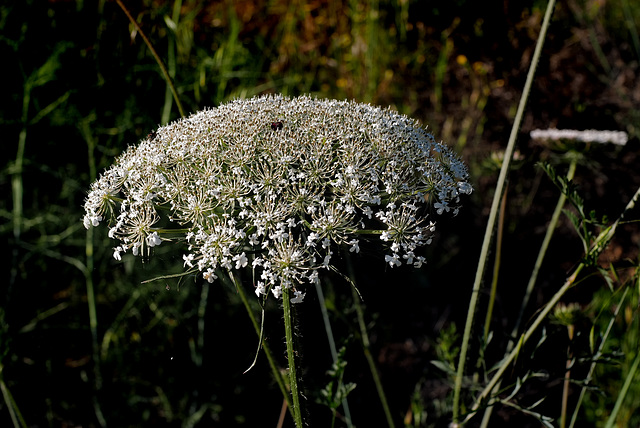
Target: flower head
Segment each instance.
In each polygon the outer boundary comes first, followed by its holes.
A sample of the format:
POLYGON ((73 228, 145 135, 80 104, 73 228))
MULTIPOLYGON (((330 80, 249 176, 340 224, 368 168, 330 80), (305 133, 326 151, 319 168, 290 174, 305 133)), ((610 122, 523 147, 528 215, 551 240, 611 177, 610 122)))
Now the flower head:
POLYGON ((317 270, 330 266, 334 248, 342 245, 357 254, 364 239, 375 237, 389 250, 384 260, 392 267, 403 264, 422 265, 424 258, 415 254, 416 248, 430 243, 436 223, 427 220, 427 203, 434 203, 436 213, 457 212, 461 195, 472 193, 466 166, 446 145, 437 142, 419 123, 391 110, 348 101, 320 100, 308 97, 263 96, 229 102, 219 107, 205 110, 161 128, 137 146, 129 149, 92 185, 85 204, 85 227, 97 226, 104 218, 111 221, 110 237, 121 241, 114 256, 131 249, 137 255, 182 232, 188 244, 188 253, 183 256, 187 268, 200 271, 209 282, 216 279, 215 270, 252 268, 260 274, 256 295, 280 295, 283 288, 293 288, 296 303, 305 295, 297 289, 301 283, 317 281, 317 270), (180 233, 156 227, 164 212, 170 221, 181 226, 180 233))
POLYGON ((530 138, 544 140, 561 140, 561 139, 585 142, 607 143, 611 143, 624 146, 628 140, 627 132, 619 131, 585 130, 555 129, 536 129, 530 132, 530 138))

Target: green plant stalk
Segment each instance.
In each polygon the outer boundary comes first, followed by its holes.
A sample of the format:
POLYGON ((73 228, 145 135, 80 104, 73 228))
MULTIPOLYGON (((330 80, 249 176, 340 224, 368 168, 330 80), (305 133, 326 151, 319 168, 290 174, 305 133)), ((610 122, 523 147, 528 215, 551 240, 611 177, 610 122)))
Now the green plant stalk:
POLYGON ((360 302, 360 297, 355 289, 352 285, 352 294, 356 311, 364 354, 370 369, 376 388, 379 397, 384 411, 388 426, 391 428, 395 427, 382 384, 375 362, 370 351, 370 344, 367 331, 366 324, 364 320, 364 312, 360 302))
POLYGON ((486 344, 488 339, 493 310, 497 292, 497 286, 501 261, 502 245, 502 239, 504 227, 504 221, 507 197, 507 191, 505 191, 502 198, 499 215, 496 241, 496 245, 494 265, 490 295, 484 326, 484 343, 486 344))
POLYGON ((473 416, 473 412, 479 408, 481 403, 487 398, 494 389, 511 363, 518 355, 523 345, 529 340, 531 336, 542 322, 568 290, 574 285, 577 276, 585 266, 582 262, 570 277, 566 280, 564 284, 556 293, 539 314, 527 331, 522 335, 517 343, 517 347, 506 357, 490 381, 477 398, 471 413, 465 418, 465 424, 473 416))
POLYGON ((107 358, 109 347, 113 337, 116 335, 116 329, 122 326, 124 320, 136 301, 140 296, 140 292, 137 287, 130 295, 125 305, 120 310, 116 317, 112 321, 110 326, 104 332, 100 349, 101 360, 105 360, 107 358))
MULTIPOLYGON (((453 49, 453 42, 448 37, 452 31, 451 28, 442 33, 442 39, 443 47, 438 58, 435 69, 434 100, 434 106, 436 113, 440 113, 442 109, 444 79, 447 71, 447 65, 451 52, 453 49)), ((455 27, 459 21, 459 19, 451 26, 455 28, 455 27)))
POLYGON ((3 397, 11 418, 14 428, 27 428, 27 425, 12 395, 4 381, 2 374, 3 366, 0 362, 0 389, 2 392, 3 397))
POLYGON ((293 336, 293 328, 290 298, 290 292, 289 288, 283 287, 282 297, 286 344, 289 369, 290 389, 293 402, 293 415, 295 424, 297 428, 303 428, 303 424, 299 396, 295 354, 293 336))
POLYGON ((378 0, 371 0, 368 4, 369 9, 367 12, 365 27, 367 42, 367 48, 365 54, 365 68, 367 75, 367 89, 365 97, 365 101, 372 102, 375 98, 377 87, 380 80, 380 66, 376 61, 380 59, 374 57, 374 52, 379 52, 377 40, 379 29, 377 22, 379 14, 379 9, 378 0))
MULTIPOLYGON (((168 47, 167 52, 168 72, 169 76, 173 79, 175 78, 176 68, 176 49, 177 27, 180 17, 180 12, 182 4, 182 0, 179 0, 174 3, 171 21, 175 24, 175 31, 170 31, 173 29, 169 27, 168 38, 168 47)), ((165 100, 161 119, 161 123, 165 124, 169 122, 172 103, 172 96, 173 92, 171 88, 171 85, 167 84, 165 94, 165 100)))
POLYGON ((638 59, 640 59, 640 37, 638 33, 638 30, 635 24, 633 14, 629 5, 629 0, 622 0, 623 12, 624 12, 625 22, 629 30, 638 59))
MULTIPOLYGON (((330 350, 334 363, 338 363, 338 355, 334 337, 327 310, 323 291, 319 280, 315 282, 315 286, 318 297, 325 329, 329 343, 330 350)), ((352 428, 352 424, 350 410, 346 396, 342 401, 342 404, 345 415, 345 417, 348 428, 352 428)), ((340 378, 340 384, 342 383, 340 378)))
POLYGON ((454 425, 458 423, 460 415, 460 398, 464 373, 474 317, 483 276, 498 210, 505 186, 507 175, 514 151, 517 134, 521 123, 529 93, 530 93, 534 75, 555 5, 555 0, 550 0, 548 4, 525 84, 522 97, 520 100, 505 153, 504 159, 498 180, 486 229, 471 296, 465 325, 454 387, 454 395, 452 409, 452 417, 454 425))
POLYGON ((185 117, 185 113, 181 103, 176 89, 172 79, 167 70, 162 60, 142 29, 121 0, 116 0, 117 3, 121 8, 137 31, 141 36, 153 55, 161 70, 166 82, 169 85, 175 101, 181 116, 181 117, 185 117))
MULTIPOLYGON (((96 304, 94 285, 92 273, 94 268, 93 245, 93 227, 87 230, 85 250, 87 262, 87 269, 85 279, 87 295, 87 303, 89 311, 89 322, 92 340, 92 354, 96 393, 100 391, 102 386, 100 352, 100 348, 98 338, 97 325, 98 327, 96 304)), ((107 424, 102 412, 98 398, 94 394, 94 407, 96 414, 101 426, 105 427, 107 424)))
MULTIPOLYGON (((93 277, 94 265, 94 228, 89 228, 86 233, 85 246, 86 270, 84 270, 87 298, 87 303, 89 314, 89 323, 92 340, 92 358, 96 392, 100 391, 102 386, 101 369, 101 356, 97 330, 98 326, 95 292, 93 277)), ((96 179, 97 173, 95 158, 95 141, 90 129, 89 118, 80 122, 80 131, 83 135, 87 144, 88 163, 90 177, 92 181, 96 179)), ((101 426, 105 427, 107 425, 101 409, 100 402, 94 393, 93 402, 96 416, 101 426)))
POLYGON ((353 299, 360 331, 360 336, 364 354, 370 369, 374 383, 386 417, 388 426, 394 428, 395 426, 378 371, 374 360, 370 351, 370 344, 366 324, 364 318, 364 311, 360 302, 361 297, 356 287, 355 274, 350 256, 346 253, 345 260, 347 261, 348 279, 351 283, 352 297, 353 299))
MULTIPOLYGON (((23 197, 23 183, 22 179, 24 156, 26 142, 28 118, 28 112, 30 101, 31 85, 27 82, 24 86, 24 90, 22 106, 22 113, 21 117, 22 127, 20 131, 15 161, 12 170, 11 182, 12 188, 12 210, 13 236, 16 242, 20 240, 22 225, 23 197)), ((12 261, 9 287, 12 288, 18 273, 17 265, 18 253, 18 246, 14 245, 12 251, 12 261)))
MULTIPOLYGON (((538 315, 526 332, 521 336, 517 347, 503 360, 501 365, 485 388, 477 397, 471 413, 466 417, 465 422, 472 418, 475 412, 494 389, 509 366, 517 356, 522 346, 527 342, 538 327, 568 290, 573 286, 579 273, 586 267, 586 262, 581 262, 576 268, 573 274, 566 280, 564 284, 554 295, 544 308, 538 315)), ((595 240, 593 245, 590 250, 585 256, 585 260, 591 260, 599 255, 609 243, 616 231, 619 224, 625 217, 626 213, 633 209, 637 201, 640 197, 640 186, 619 217, 611 226, 602 231, 595 240)))
MULTIPOLYGON (((572 357, 571 350, 571 346, 569 343, 569 351, 566 364, 566 368, 564 380, 563 385, 563 392, 562 396, 561 407, 560 428, 566 428, 567 407, 569 391, 570 382, 571 364, 572 357)), ((568 330, 568 334, 570 343, 573 339, 575 327, 572 323, 571 325, 567 326, 568 330)))
POLYGON ((569 428, 573 428, 577 420, 578 413, 587 390, 587 388, 591 380, 599 359, 602 355, 603 350, 612 328, 619 313, 628 292, 630 288, 626 287, 623 294, 618 303, 614 308, 615 308, 613 315, 602 338, 601 342, 594 356, 587 375, 577 401, 572 417, 569 428))
MULTIPOLYGON (((539 271, 547 251, 549 244, 554 233, 561 214, 566 201, 566 195, 561 192, 547 229, 546 233, 540 248, 532 273, 530 277, 520 309, 518 313, 518 317, 511 334, 511 337, 516 337, 520 328, 524 313, 529 301, 535 285, 539 271)), ((572 156, 567 176, 567 180, 572 180, 574 176, 577 163, 577 156, 572 156)), ((488 426, 488 422, 492 412, 493 407, 491 406, 486 409, 481 427, 484 428, 488 426)), ((512 352, 515 343, 512 339, 507 346, 506 353, 512 352)), ((496 390, 500 388, 500 381, 496 386, 496 390)))
POLYGON ((209 283, 204 283, 202 287, 200 300, 197 313, 198 315, 198 332, 196 345, 192 357, 193 361, 199 369, 202 365, 203 359, 202 350, 204 349, 205 335, 205 323, 206 309, 210 287, 209 283), (195 352, 196 347, 198 352, 195 352))
POLYGON ((630 386, 636 374, 638 367, 640 364, 640 352, 638 352, 630 369, 627 375, 624 383, 619 395, 618 396, 612 412, 609 417, 605 426, 605 428, 613 428, 615 425, 616 418, 626 396, 630 386))
MULTIPOLYGON (((514 329, 512 336, 517 334, 522 321, 524 312, 532 294, 538 275, 540 269, 545 256, 552 237, 554 233, 566 201, 566 195, 561 193, 553 213, 535 263, 534 268, 530 277, 514 329)), ((570 181, 574 178, 578 157, 575 153, 571 158, 569 169, 567 173, 567 179, 570 181)))
MULTIPOLYGON (((266 341, 262 339, 262 348, 266 356, 274 377, 282 394, 285 399, 291 413, 292 411, 292 405, 291 398, 287 390, 284 382, 282 376, 268 345, 266 341)), ((243 303, 258 337, 261 337, 261 328, 253 312, 245 291, 240 282, 236 280, 234 275, 229 271, 229 278, 237 291, 243 303)))

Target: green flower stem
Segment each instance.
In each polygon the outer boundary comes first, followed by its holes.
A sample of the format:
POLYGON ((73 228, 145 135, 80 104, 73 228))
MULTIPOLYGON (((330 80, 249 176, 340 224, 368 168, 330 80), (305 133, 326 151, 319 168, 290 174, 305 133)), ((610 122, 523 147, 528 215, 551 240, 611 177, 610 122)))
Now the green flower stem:
MULTIPOLYGON (((264 339, 262 342, 262 348, 266 356, 274 377, 289 408, 292 412, 292 405, 291 398, 288 393, 280 371, 270 350, 270 348, 264 339)), ((258 336, 261 337, 261 328, 253 312, 245 291, 240 282, 236 280, 234 275, 229 271, 229 277, 238 293, 243 303, 258 336)), ((223 275, 222 278, 226 278, 223 275)))
POLYGON ((515 147, 516 136, 520 127, 526 104, 531 88, 536 67, 540 57, 543 44, 555 4, 555 0, 549 0, 547 8, 523 91, 518 107, 504 157, 504 161, 500 172, 488 221, 470 300, 457 369, 454 387, 454 395, 452 409, 453 424, 457 424, 460 416, 460 398, 468 350, 471 337, 471 332, 485 267, 498 210, 505 186, 507 175, 515 147))
POLYGON ((290 292, 289 288, 283 287, 282 297, 284 317, 286 343, 289 368, 290 388, 293 401, 293 416, 297 428, 302 428, 303 424, 300 405, 296 369, 296 364, 293 337, 293 328, 290 298, 290 292))
MULTIPOLYGON (((92 341, 92 349, 93 369, 95 380, 95 389, 98 394, 102 387, 101 364, 100 348, 99 344, 98 333, 97 307, 96 303, 94 283, 92 274, 94 265, 93 248, 93 229, 88 229, 86 237, 85 249, 87 264, 87 268, 85 278, 87 297, 87 303, 89 314, 89 323, 92 341)), ((105 427, 107 424, 101 409, 100 403, 97 396, 94 394, 94 409, 101 426, 105 427)))

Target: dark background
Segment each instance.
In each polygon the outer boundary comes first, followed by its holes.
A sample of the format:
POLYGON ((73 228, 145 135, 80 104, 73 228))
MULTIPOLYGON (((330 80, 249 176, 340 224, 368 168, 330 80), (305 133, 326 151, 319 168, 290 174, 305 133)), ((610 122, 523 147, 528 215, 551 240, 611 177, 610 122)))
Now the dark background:
MULTIPOLYGON (((117 263, 104 227, 88 238, 82 225, 83 201, 91 182, 122 151, 179 114, 151 52, 115 1, 28 0, 0 2, 0 131, 3 145, 0 166, 0 233, 3 238, 0 289, 0 376, 6 391, 0 404, 0 426, 11 426, 10 395, 28 426, 275 426, 283 402, 263 356, 248 374, 258 340, 235 290, 222 284, 169 280, 141 284, 145 280, 182 269, 181 252, 162 247, 148 260, 126 258, 117 263), (91 331, 87 291, 92 285, 96 299, 95 335, 91 331), (95 251, 93 268, 89 265, 88 241, 95 251)), ((447 426, 450 416, 452 379, 429 362, 456 356, 499 165, 493 160, 505 148, 543 18, 546 2, 410 1, 137 1, 125 2, 174 77, 185 110, 190 113, 235 98, 278 92, 293 96, 306 93, 391 107, 426 124, 436 137, 450 143, 468 163, 475 191, 456 218, 439 219, 437 237, 427 252, 428 265, 419 271, 386 269, 379 254, 367 253, 355 261, 359 287, 363 296, 372 348, 397 426, 447 426), (421 423, 410 420, 412 406, 423 409, 427 416, 421 423)), ((638 140, 640 112, 639 43, 640 5, 630 0, 571 0, 558 3, 519 134, 517 162, 509 182, 499 290, 494 316, 494 342, 486 357, 491 365, 500 359, 559 192, 535 163, 548 160, 562 173, 568 167, 560 149, 530 140, 529 131, 538 128, 623 130, 631 137, 627 146, 579 146, 584 155, 575 177, 587 209, 616 219, 639 185, 638 140)), ((356 426, 383 426, 384 417, 358 339, 350 287, 336 276, 326 286, 336 337, 347 344, 346 381, 358 383, 349 400, 356 426)), ((314 403, 331 363, 317 300, 311 292, 297 310, 311 426, 329 426, 330 411, 314 403)), ((517 398, 523 406, 548 397, 538 411, 557 419, 568 343, 565 329, 550 322, 542 358, 531 357, 517 367, 547 374, 527 384, 517 398)), ((559 288, 585 251, 568 221, 563 217, 541 272, 526 320, 559 288)), ((631 356, 621 357, 602 374, 601 393, 587 399, 581 416, 586 427, 607 419, 631 356)), ((639 228, 632 222, 623 225, 599 263, 621 268, 621 285, 638 255, 639 228)), ((566 297, 585 306, 588 320, 578 327, 584 339, 609 303, 605 281, 593 275, 566 297)), ((286 362, 281 315, 274 301, 266 314, 266 334, 283 367, 286 362)), ((497 410, 492 426, 540 426, 535 418, 507 407, 497 410)), ((635 308, 630 302, 630 314, 619 326, 616 350, 637 344, 635 308)), ((640 391, 634 391, 624 409, 626 421, 633 426, 640 391)), ((478 343, 474 337, 468 371, 474 372, 478 343)), ((573 351, 588 353, 588 345, 578 340, 573 351)), ((476 330, 479 336, 485 310, 483 305, 476 330)))

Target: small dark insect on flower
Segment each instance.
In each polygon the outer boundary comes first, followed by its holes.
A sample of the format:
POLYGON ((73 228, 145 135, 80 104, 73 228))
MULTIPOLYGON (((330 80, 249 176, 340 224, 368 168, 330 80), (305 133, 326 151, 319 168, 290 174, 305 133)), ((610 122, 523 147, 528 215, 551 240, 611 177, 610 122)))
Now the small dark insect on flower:
POLYGON ((271 125, 272 130, 274 130, 274 131, 283 129, 283 122, 281 121, 275 121, 277 122, 272 122, 271 125))
POLYGON ((147 135, 147 139, 151 141, 154 140, 157 134, 156 135, 156 131, 152 131, 147 135))

